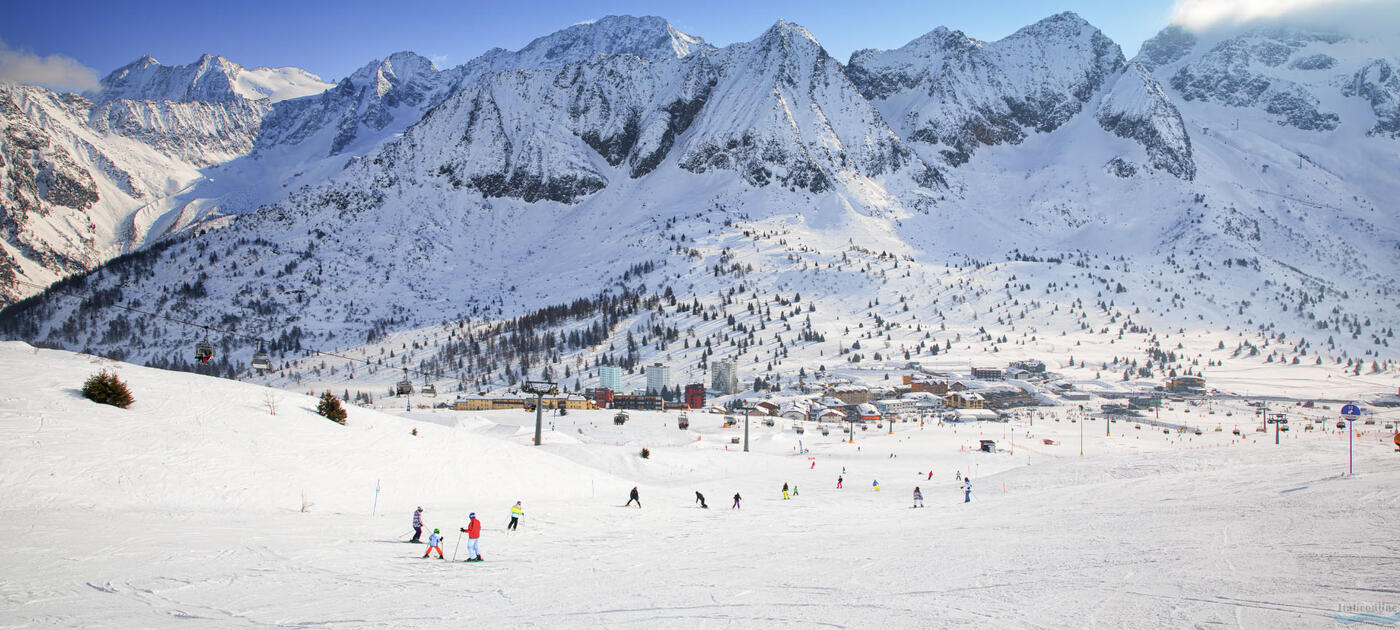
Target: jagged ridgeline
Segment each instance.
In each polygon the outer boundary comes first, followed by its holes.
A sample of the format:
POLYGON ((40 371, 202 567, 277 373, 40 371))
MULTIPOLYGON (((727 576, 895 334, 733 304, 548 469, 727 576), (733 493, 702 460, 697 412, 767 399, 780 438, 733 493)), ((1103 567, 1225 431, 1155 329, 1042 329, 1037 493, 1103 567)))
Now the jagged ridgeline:
POLYGON ((723 353, 763 345, 748 336, 771 322, 722 312, 736 284, 757 304, 779 304, 799 292, 826 325, 803 324, 753 358, 765 374, 794 343, 814 343, 881 301, 933 314, 973 304, 964 296, 929 287, 956 286, 977 296, 1010 263, 1022 264, 1022 286, 1078 287, 1066 304, 1101 301, 1099 279, 1070 281, 1058 269, 1109 266, 1109 291, 1135 296, 1167 323, 1273 324, 1295 332, 1372 321, 1389 330, 1389 278, 1400 265, 1397 218, 1379 209, 1400 193, 1398 180, 1374 175, 1396 169, 1400 95, 1394 43, 1294 27, 1245 28, 1202 35, 1168 27, 1131 58, 1092 24, 1064 12, 987 43, 941 26, 895 50, 859 50, 843 65, 806 28, 781 20, 752 40, 718 48, 657 18, 609 17, 544 36, 517 51, 493 50, 456 68, 440 69, 410 51, 391 54, 332 84, 294 68, 248 70, 212 54, 186 66, 165 66, 147 56, 111 74, 97 93, 80 96, 15 85, 0 88, 5 221, 0 277, 11 301, 71 273, 47 295, 17 303, 0 316, 5 336, 169 367, 242 375, 257 345, 300 375, 413 369, 470 384, 578 365, 584 351, 626 364, 667 354, 655 345, 678 329, 682 345, 723 341, 723 353), (583 301, 595 311, 533 329, 521 355, 508 343, 519 320, 583 301), (189 350, 208 326, 216 358, 196 365, 189 350), (604 314, 631 300, 641 305, 615 322, 604 314), (315 362, 304 355, 314 351, 350 354, 315 362), (1343 295, 1369 298, 1341 311, 1343 295), (673 299, 689 311, 648 306, 673 299), (453 357, 428 356, 452 343, 453 357), (538 349, 549 334, 558 353, 538 349))

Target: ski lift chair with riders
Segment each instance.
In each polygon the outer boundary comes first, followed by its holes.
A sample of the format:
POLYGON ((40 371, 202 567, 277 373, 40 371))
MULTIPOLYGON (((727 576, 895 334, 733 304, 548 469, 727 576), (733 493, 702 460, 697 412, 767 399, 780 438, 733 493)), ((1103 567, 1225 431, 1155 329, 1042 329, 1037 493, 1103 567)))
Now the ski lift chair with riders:
POLYGON ((212 358, 214 353, 213 346, 209 341, 208 334, 209 330, 207 326, 205 328, 205 338, 196 344, 195 353, 195 359, 201 363, 207 364, 212 358))

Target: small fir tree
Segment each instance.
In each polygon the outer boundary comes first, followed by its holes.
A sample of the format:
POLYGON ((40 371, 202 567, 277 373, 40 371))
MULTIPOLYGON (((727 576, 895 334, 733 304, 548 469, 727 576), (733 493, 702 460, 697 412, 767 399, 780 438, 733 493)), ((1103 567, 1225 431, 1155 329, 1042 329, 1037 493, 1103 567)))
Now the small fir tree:
POLYGON ((85 397, 97 403, 110 405, 125 409, 134 403, 134 399, 125 383, 119 379, 115 373, 109 373, 104 369, 100 373, 92 375, 85 381, 82 392, 85 397))
POLYGON ((346 423, 347 413, 340 401, 335 395, 328 390, 323 393, 317 407, 317 413, 333 421, 343 425, 346 423))

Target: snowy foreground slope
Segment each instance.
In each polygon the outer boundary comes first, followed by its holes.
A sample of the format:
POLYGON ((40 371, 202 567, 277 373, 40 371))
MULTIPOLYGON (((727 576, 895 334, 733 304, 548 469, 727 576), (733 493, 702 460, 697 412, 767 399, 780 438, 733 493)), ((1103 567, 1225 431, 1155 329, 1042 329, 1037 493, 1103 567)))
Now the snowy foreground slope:
POLYGON ((621 428, 603 411, 547 418, 544 447, 528 447, 531 417, 522 412, 419 411, 404 417, 353 407, 344 428, 313 414, 313 398, 224 380, 144 368, 11 342, 0 347, 0 537, 0 627, 249 627, 308 625, 331 627, 892 627, 1321 627, 1359 609, 1395 613, 1396 543, 1384 534, 1399 506, 1397 456, 1374 430, 1356 439, 1356 476, 1346 479, 1347 436, 1334 430, 1296 428, 1277 446, 1253 432, 1244 408, 1164 407, 1161 420, 1202 427, 1204 434, 1164 432, 1147 424, 1088 422, 1083 457, 1078 457, 1079 426, 1056 407, 1008 425, 897 425, 858 431, 853 445, 812 425, 797 436, 788 423, 752 426, 752 453, 731 446, 719 416, 692 414, 692 430, 677 430, 673 415, 638 413, 621 428), (421 546, 402 544, 413 506, 423 505, 427 526, 445 529, 449 558, 469 510, 485 521, 480 565, 420 559, 421 546), (76 393, 84 378, 105 367, 129 382, 137 401, 129 411, 94 405, 76 393), (508 507, 519 499, 527 511, 519 532, 504 533, 508 507), (957 471, 973 475, 974 502, 964 504, 953 480, 957 471), (964 450, 980 438, 996 439, 1006 451, 987 455, 964 450), (644 509, 620 508, 633 484, 640 487, 644 509), (923 489, 928 508, 908 509, 915 485, 923 489), (801 489, 791 502, 779 498, 784 481, 801 489), (693 505, 695 490, 706 493, 711 510, 693 505), (742 510, 728 509, 734 491, 745 497, 742 510), (833 488, 844 467, 846 488, 833 488))

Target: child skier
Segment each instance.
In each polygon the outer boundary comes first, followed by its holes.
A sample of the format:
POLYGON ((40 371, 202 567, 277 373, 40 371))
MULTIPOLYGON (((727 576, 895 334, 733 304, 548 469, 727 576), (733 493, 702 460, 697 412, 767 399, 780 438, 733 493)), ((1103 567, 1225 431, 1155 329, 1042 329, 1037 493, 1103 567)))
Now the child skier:
POLYGON ((741 509, 741 497, 739 492, 734 495, 734 501, 731 509, 741 509))
POLYGON ((442 538, 439 529, 434 529, 429 538, 430 547, 421 558, 428 558, 431 552, 436 550, 440 559, 445 559, 441 547, 442 538))
POLYGON ((914 503, 913 507, 917 508, 919 507, 923 507, 922 500, 922 495, 919 487, 916 487, 913 492, 913 497, 914 503))
POLYGON ((466 533, 468 538, 466 551, 467 555, 466 561, 479 561, 483 560, 479 552, 478 542, 481 530, 481 524, 474 513, 469 514, 469 525, 465 528, 461 528, 460 531, 466 533))
POLYGON ((705 501, 704 495, 697 490, 695 494, 696 496, 696 502, 700 504, 703 509, 709 509, 705 501))
POLYGON ((969 477, 963 479, 963 484, 962 488, 965 493, 965 503, 970 501, 970 494, 972 489, 972 485, 969 477))
POLYGON ((507 528, 509 530, 516 530, 520 519, 523 515, 522 501, 518 501, 510 510, 510 521, 507 528))
POLYGON ((784 500, 789 500, 789 485, 785 482, 782 488, 782 496, 784 500))
POLYGON ((840 489, 843 488, 843 476, 838 476, 837 485, 836 483, 836 488, 840 489))
POLYGON ((879 485, 878 480, 873 480, 872 486, 873 486, 874 491, 879 491, 879 485))
POLYGON ((422 519, 421 517, 423 510, 419 505, 414 512, 412 518, 413 536, 409 542, 416 543, 421 543, 420 539, 422 527, 422 519))
POLYGON ((629 506, 635 501, 639 509, 641 507, 640 502, 638 489, 635 485, 630 491, 629 500, 623 507, 629 506))
POLYGON ((792 496, 798 496, 798 490, 794 483, 792 487, 792 496))

